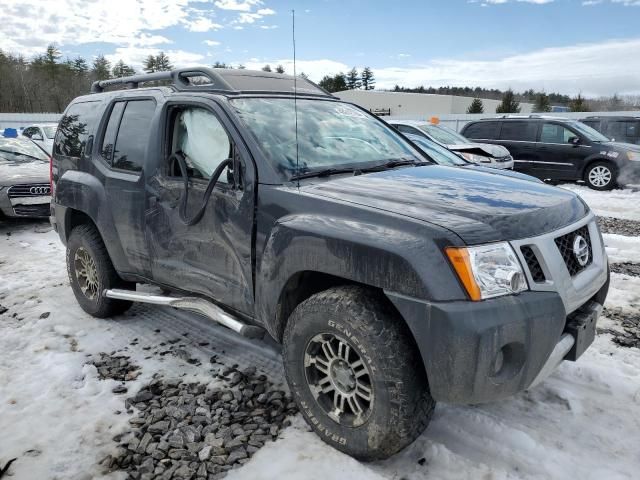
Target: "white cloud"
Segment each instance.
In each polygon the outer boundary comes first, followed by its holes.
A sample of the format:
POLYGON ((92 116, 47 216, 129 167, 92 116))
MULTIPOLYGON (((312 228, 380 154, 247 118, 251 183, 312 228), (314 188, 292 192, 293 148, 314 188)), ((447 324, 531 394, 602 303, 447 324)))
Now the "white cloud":
POLYGON ((254 6, 262 5, 262 0, 247 0, 243 1, 231 0, 219 0, 214 2, 215 6, 221 9, 225 10, 244 11, 246 12, 251 11, 254 6))
POLYGON ((208 18, 204 17, 200 17, 193 20, 188 20, 184 22, 188 30, 194 32, 206 32, 212 30, 217 30, 224 27, 223 26, 214 22, 208 18))
POLYGON ((221 42, 212 40, 205 40, 202 42, 208 46, 217 46, 221 45, 221 42))
POLYGON ((274 10, 267 8, 263 9, 260 9, 256 12, 253 13, 249 12, 244 12, 240 13, 238 17, 237 22, 241 24, 252 24, 261 19, 265 16, 272 15, 276 13, 274 10))
MULTIPOLYGON (((423 64, 406 67, 373 67, 378 89, 391 88, 397 84, 409 87, 446 85, 495 88, 511 88, 522 91, 531 88, 573 94, 580 93, 590 96, 609 95, 616 92, 620 94, 640 94, 640 56, 633 53, 640 51, 640 38, 561 47, 548 48, 491 61, 478 61, 435 59, 423 64)), ((325 75, 348 71, 352 67, 340 62, 328 59, 297 61, 297 71, 307 73, 313 81, 318 81, 325 75)), ((268 63, 272 65, 282 64, 288 72, 293 71, 291 59, 254 60, 246 63, 247 68, 258 69, 268 63)))
MULTIPOLYGON (((104 55, 112 64, 122 59, 128 65, 132 66, 138 70, 142 70, 143 61, 150 55, 157 55, 160 51, 160 49, 153 48, 131 47, 118 47, 113 54, 104 55)), ((198 64, 204 60, 205 56, 201 54, 180 50, 165 50, 164 52, 169 58, 174 67, 192 66, 198 64)))
MULTIPOLYGON (((510 0, 469 0, 469 3, 479 3, 483 6, 494 5, 498 5, 505 4, 510 2, 510 0)), ((520 3, 527 3, 541 5, 552 3, 556 0, 514 0, 515 2, 520 3)))

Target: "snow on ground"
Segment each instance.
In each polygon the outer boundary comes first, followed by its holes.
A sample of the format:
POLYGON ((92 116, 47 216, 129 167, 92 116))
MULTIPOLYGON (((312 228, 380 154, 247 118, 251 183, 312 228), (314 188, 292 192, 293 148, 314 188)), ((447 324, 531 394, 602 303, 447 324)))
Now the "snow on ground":
MULTIPOLYGON (((213 351, 198 344, 214 337, 225 345, 224 363, 257 364, 277 383, 283 381, 277 348, 267 343, 252 345, 198 317, 145 306, 136 307, 124 318, 96 320, 80 311, 69 287, 64 262, 64 248, 45 222, 21 222, 0 225, 0 304, 9 310, 0 316, 0 467, 11 458, 18 458, 9 471, 13 479, 60 479, 125 478, 122 473, 105 474, 98 462, 116 447, 112 437, 128 428, 123 396, 111 393, 116 381, 99 379, 95 367, 86 364, 92 354, 123 350, 141 367, 142 375, 127 385, 132 394, 158 372, 168 377, 182 374, 207 382, 213 381, 206 368, 193 365, 173 356, 151 356, 142 348, 188 333, 187 352, 205 363, 213 351)), ((413 445, 387 461, 365 465, 326 446, 298 416, 277 442, 267 444, 246 465, 231 472, 229 479, 421 479, 478 479, 546 478, 623 479, 639 478, 640 455, 640 350, 615 346, 609 334, 602 334, 577 363, 565 362, 547 381, 530 391, 499 402, 477 406, 438 405, 431 426, 413 445)), ((640 220, 640 192, 594 192, 575 186, 568 187, 582 195, 598 214, 640 220)), ((613 273, 611 292, 605 306, 638 315, 640 311, 640 278, 613 273)), ((640 239, 606 233, 605 242, 612 261, 640 261, 640 239)), ((603 318, 601 324, 606 327, 613 321, 603 318)))

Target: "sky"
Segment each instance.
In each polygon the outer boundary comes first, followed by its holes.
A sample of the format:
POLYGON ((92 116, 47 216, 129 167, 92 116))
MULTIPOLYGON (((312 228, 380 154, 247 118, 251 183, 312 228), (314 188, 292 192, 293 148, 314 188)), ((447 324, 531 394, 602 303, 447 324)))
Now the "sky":
POLYGON ((521 90, 532 89, 590 96, 640 94, 640 0, 368 0, 295 0, 0 0, 0 49, 29 57, 42 52, 52 42, 67 57, 83 56, 90 60, 102 53, 113 63, 121 59, 139 70, 146 56, 164 51, 176 66, 210 65, 217 61, 258 69, 267 64, 283 64, 287 73, 292 73, 292 9, 296 17, 297 71, 306 73, 312 80, 319 81, 323 76, 366 66, 372 67, 378 89, 406 86, 465 86, 521 90))

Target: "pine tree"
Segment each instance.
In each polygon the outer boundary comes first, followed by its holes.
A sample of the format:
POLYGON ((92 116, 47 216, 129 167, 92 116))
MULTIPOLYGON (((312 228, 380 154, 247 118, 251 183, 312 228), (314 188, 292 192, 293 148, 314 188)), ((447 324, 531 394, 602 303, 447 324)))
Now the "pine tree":
POLYGON ((240 69, 246 69, 246 66, 242 64, 239 64, 237 68, 240 69))
POLYGON ((98 55, 93 61, 92 70, 92 76, 97 80, 103 80, 111 78, 111 66, 109 61, 102 55, 98 55))
POLYGON ((309 78, 307 74, 303 72, 301 72, 298 76, 302 78, 307 79, 309 78))
POLYGON ((551 112, 551 106, 549 96, 542 92, 535 95, 535 101, 533 109, 534 112, 551 112))
POLYGON ((125 64, 123 60, 119 60, 114 66, 112 70, 113 77, 123 77, 128 76, 135 75, 135 69, 125 64))
POLYGON ((585 98, 579 94, 569 102, 569 108, 571 112, 588 112, 589 110, 585 98))
POLYGON ((155 63, 156 71, 169 71, 173 69, 173 65, 170 62, 169 57, 165 53, 161 51, 155 58, 155 63))
POLYGON ((355 67, 347 73, 346 78, 346 83, 347 89, 359 89, 361 85, 361 81, 357 71, 355 67))
POLYGON ((73 60, 70 68, 77 74, 81 75, 85 74, 88 70, 89 68, 87 63, 85 59, 81 57, 78 57, 74 60, 73 60))
POLYGON ((347 85, 345 75, 341 72, 332 77, 326 74, 320 81, 318 85, 329 92, 335 92, 347 90, 347 85))
POLYGON ((153 73, 157 71, 156 64, 156 57, 152 55, 149 55, 143 62, 143 70, 147 73, 153 73))
POLYGON ((362 86, 365 90, 373 90, 375 87, 375 82, 374 75, 370 67, 365 67, 362 72, 361 76, 361 80, 362 86))
POLYGON ((484 113, 484 108, 483 103, 481 99, 476 97, 477 98, 474 98, 472 102, 468 108, 467 111, 468 114, 480 114, 484 113))
POLYGON ((284 67, 282 65, 278 65, 275 70, 276 73, 283 74, 285 73, 284 67))
POLYGON ((623 110, 623 103, 619 96, 618 96, 616 92, 609 100, 607 103, 606 107, 608 111, 618 111, 623 110))
POLYGON ((496 108, 496 113, 519 113, 520 109, 519 102, 516 101, 513 91, 509 88, 504 94, 502 99, 502 103, 496 108))
POLYGON ((272 71, 270 65, 268 64, 266 65, 262 68, 262 71, 266 72, 270 72, 272 71))

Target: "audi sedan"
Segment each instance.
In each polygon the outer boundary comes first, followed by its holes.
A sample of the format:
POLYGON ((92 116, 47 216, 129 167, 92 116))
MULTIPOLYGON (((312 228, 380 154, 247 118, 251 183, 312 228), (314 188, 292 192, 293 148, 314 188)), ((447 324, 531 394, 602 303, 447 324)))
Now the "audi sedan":
POLYGON ((22 137, 14 138, 6 138, 0 137, 0 213, 7 217, 48 217, 50 213, 50 197, 49 156, 43 149, 27 138, 22 137))

